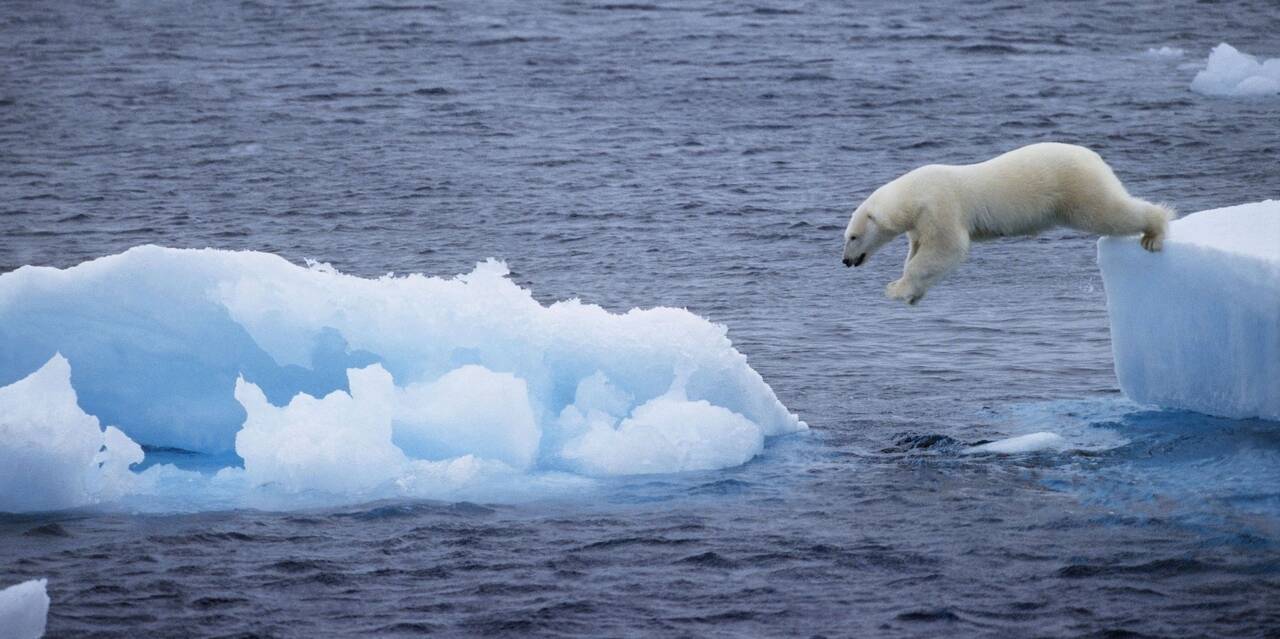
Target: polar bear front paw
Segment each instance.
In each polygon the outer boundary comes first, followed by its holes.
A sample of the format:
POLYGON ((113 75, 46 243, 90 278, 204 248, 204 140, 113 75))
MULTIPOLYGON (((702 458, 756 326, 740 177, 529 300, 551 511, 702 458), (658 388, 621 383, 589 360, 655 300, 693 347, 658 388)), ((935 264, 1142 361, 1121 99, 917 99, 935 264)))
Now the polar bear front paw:
POLYGON ((903 301, 910 305, 915 305, 923 296, 923 291, 919 291, 909 282, 903 278, 890 283, 886 288, 885 293, 888 298, 903 301))
POLYGON ((1151 252, 1158 252, 1162 249, 1163 239, 1160 235, 1144 234, 1141 238, 1140 242, 1143 248, 1151 252))

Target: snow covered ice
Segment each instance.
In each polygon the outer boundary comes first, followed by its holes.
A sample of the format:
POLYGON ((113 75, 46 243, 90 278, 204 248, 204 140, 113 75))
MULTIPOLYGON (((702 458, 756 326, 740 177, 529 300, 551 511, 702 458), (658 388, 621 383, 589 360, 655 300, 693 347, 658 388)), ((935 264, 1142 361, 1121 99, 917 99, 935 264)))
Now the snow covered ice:
POLYGON ((0 637, 7 639, 36 639, 45 635, 47 616, 50 600, 46 591, 47 579, 36 579, 17 584, 0 590, 0 637))
POLYGON ((1267 59, 1260 61, 1254 56, 1242 52, 1223 42, 1212 50, 1207 60, 1205 68, 1199 71, 1191 83, 1191 89, 1198 93, 1213 96, 1269 96, 1280 95, 1280 58, 1267 59))
POLYGON ((1098 259, 1105 281, 1116 373, 1124 393, 1137 402, 1195 411, 1225 417, 1280 420, 1280 201, 1270 200, 1195 213, 1173 222, 1162 253, 1145 253, 1134 238, 1104 238, 1099 241, 1098 259))
POLYGON ((764 438, 806 429, 726 338, 726 329, 681 309, 657 308, 617 314, 573 300, 543 306, 508 279, 505 266, 491 260, 452 280, 413 275, 372 279, 343 275, 324 265, 298 266, 271 254, 145 246, 66 269, 27 267, 0 276, 0 385, 0 398, 16 408, 0 415, 6 438, 0 475, 5 487, 31 485, 0 505, 0 512, 72 507, 128 494, 165 494, 188 489, 240 494, 264 486, 279 492, 374 497, 411 494, 438 496, 498 485, 572 484, 588 476, 678 472, 740 465, 762 451, 764 438), (138 444, 243 459, 210 477, 159 465, 137 474, 126 469, 143 458, 138 444))

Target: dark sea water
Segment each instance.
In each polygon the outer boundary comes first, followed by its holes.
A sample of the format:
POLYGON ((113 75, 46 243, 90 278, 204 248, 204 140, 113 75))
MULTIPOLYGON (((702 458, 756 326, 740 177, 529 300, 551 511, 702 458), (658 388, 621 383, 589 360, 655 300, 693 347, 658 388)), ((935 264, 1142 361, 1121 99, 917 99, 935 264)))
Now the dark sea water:
POLYGON ((914 309, 882 298, 906 251, 900 241, 855 271, 840 267, 841 232, 853 206, 878 185, 922 163, 971 163, 1035 140, 1081 143, 1101 152, 1134 194, 1190 211, 1280 196, 1280 100, 1204 98, 1187 89, 1196 65, 1221 40, 1262 57, 1280 57, 1280 7, 1274 2, 944 3, 539 2, 5 2, 0 7, 0 273, 27 264, 67 266, 140 244, 248 249, 326 261, 345 272, 455 274, 497 256, 544 302, 576 296, 611 309, 679 305, 730 327, 729 337, 812 432, 769 441, 763 457, 731 470, 611 480, 603 493, 513 505, 396 501, 324 510, 153 515, 89 512, 0 518, 0 584, 48 576, 51 637, 559 636, 1280 636, 1280 426, 1132 406, 1118 392, 1093 238, 1069 231, 978 245, 964 265, 914 309), (1075 450, 1006 457, 959 455, 966 443, 1043 430, 1064 433, 1075 450), (1182 59, 1143 55, 1161 45, 1186 49, 1182 59))

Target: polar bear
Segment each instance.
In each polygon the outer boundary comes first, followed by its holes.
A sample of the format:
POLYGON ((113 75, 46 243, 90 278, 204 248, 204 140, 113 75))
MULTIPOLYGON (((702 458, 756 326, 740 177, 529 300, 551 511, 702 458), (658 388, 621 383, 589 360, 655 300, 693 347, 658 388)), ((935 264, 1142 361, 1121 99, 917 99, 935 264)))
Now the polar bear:
POLYGON ((886 296, 915 305, 932 285, 966 257, 971 241, 1018 235, 1031 235, 1058 225, 1104 235, 1142 234, 1141 245, 1149 251, 1160 251, 1173 213, 1170 208, 1132 197, 1097 153, 1080 146, 1058 143, 1039 143, 1018 148, 987 161, 968 165, 927 165, 914 170, 876 189, 853 213, 844 234, 843 264, 856 267, 895 237, 906 232, 910 242, 903 276, 886 287, 886 296))

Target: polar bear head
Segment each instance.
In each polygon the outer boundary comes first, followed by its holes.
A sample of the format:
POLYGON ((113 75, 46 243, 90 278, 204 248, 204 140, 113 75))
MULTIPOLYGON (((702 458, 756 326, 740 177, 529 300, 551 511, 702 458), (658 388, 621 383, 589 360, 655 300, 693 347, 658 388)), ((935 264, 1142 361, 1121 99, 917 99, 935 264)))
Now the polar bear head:
POLYGON ((875 193, 854 211, 844 233, 844 241, 843 262, 845 266, 860 266, 874 253, 899 234, 886 229, 874 209, 875 193))

